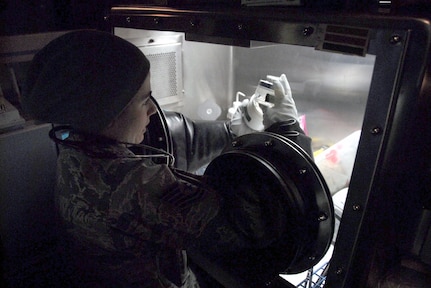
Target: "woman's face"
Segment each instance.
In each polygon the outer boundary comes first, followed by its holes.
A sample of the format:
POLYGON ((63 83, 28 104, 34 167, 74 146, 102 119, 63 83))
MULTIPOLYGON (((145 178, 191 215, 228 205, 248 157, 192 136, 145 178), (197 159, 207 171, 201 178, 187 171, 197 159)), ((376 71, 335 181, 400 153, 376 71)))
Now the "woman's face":
POLYGON ((149 73, 141 87, 132 99, 119 115, 102 131, 102 135, 103 135, 121 142, 126 142, 136 144, 138 144, 142 142, 144 138, 144 134, 150 121, 150 116, 157 112, 157 108, 150 98, 151 94, 150 75, 149 73))

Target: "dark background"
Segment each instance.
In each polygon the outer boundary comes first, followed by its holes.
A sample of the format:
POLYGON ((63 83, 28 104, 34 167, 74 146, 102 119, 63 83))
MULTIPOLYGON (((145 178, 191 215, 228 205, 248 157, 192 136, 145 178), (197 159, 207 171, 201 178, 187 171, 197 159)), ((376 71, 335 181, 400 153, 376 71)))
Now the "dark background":
MULTIPOLYGON (((103 19, 110 7, 119 4, 152 4, 168 6, 203 5, 218 5, 241 6, 241 0, 39 0, 35 1, 31 0, 0 0, 0 36, 16 35, 84 28, 97 28, 104 23, 103 19)), ((304 6, 323 8, 348 9, 375 9, 379 0, 303 0, 304 6)), ((431 0, 418 0, 421 1, 431 1, 431 0)))
POLYGON ((98 0, 40 0, 36 1, 28 0, 0 0, 0 35, 16 35, 55 31, 84 28, 96 28, 103 19, 104 11, 110 7, 114 1, 98 0))
MULTIPOLYGON (((0 0, 0 36, 16 35, 84 28, 98 28, 104 23, 103 19, 110 7, 119 4, 153 4, 167 6, 208 5, 240 6, 241 0, 39 0, 35 1, 31 0, 0 0)), ((322 6, 326 9, 361 10, 371 10, 377 13, 379 0, 303 0, 304 6, 321 10, 322 6)), ((431 0, 392 0, 391 11, 404 10, 408 10, 410 5, 416 5, 429 7, 431 0)), ((421 11, 422 7, 415 9, 421 11)))

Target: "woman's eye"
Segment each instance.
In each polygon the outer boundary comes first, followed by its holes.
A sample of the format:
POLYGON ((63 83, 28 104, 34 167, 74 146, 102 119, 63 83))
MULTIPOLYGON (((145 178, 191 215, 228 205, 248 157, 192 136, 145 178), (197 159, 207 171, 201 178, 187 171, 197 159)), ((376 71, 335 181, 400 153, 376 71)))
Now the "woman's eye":
POLYGON ((148 93, 142 103, 143 105, 147 105, 150 100, 152 95, 150 91, 149 95, 148 93))

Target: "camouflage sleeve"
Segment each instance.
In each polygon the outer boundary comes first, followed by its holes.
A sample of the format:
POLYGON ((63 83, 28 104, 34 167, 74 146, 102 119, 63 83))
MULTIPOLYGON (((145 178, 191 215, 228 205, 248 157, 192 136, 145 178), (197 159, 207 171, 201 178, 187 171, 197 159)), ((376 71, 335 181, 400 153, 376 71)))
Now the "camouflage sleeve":
POLYGON ((269 192, 267 197, 261 197, 258 192, 248 191, 238 191, 238 193, 233 194, 223 200, 219 212, 206 227, 205 231, 201 235, 197 240, 192 243, 188 248, 194 250, 198 250, 212 256, 217 257, 221 255, 227 255, 245 249, 262 249, 270 244, 277 239, 284 230, 283 229, 277 230, 279 222, 275 218, 273 222, 268 222, 274 216, 282 217, 279 213, 281 210, 278 204, 269 192), (273 210, 267 211, 272 206, 273 210))
POLYGON ((184 241, 198 237, 209 223, 218 213, 221 199, 211 190, 203 186, 198 179, 189 179, 175 175, 175 172, 165 165, 146 165, 142 164, 133 171, 127 174, 127 178, 120 187, 118 187, 112 196, 110 215, 112 222, 112 227, 124 235, 132 235, 141 239, 166 245, 175 248, 181 248, 185 245, 184 241))
POLYGON ((261 221, 260 200, 253 194, 235 194, 225 200, 222 192, 211 189, 206 183, 206 176, 199 176, 147 161, 126 160, 129 158, 109 159, 99 159, 89 158, 75 151, 63 151, 59 162, 64 164, 59 168, 61 185, 60 201, 64 219, 76 226, 76 233, 104 247, 121 251, 132 249, 139 253, 142 247, 151 243, 174 248, 186 248, 190 245, 201 241, 216 244, 222 249, 233 249, 246 246, 252 238, 260 243, 262 238, 259 234, 267 225, 261 221))
MULTIPOLYGON (((166 191, 161 198, 158 214, 160 223, 176 230, 175 235, 183 235, 183 239, 174 239, 178 244, 183 240, 193 240, 182 243, 186 249, 196 245, 210 249, 218 254, 253 247, 264 247, 275 238, 275 234, 268 231, 274 227, 265 221, 268 215, 263 215, 264 210, 271 204, 275 202, 270 193, 263 193, 268 195, 262 198, 260 194, 253 190, 234 193, 225 199, 220 191, 215 191, 208 185, 206 176, 199 176, 179 170, 171 170, 175 178, 175 182, 168 186, 166 191)), ((264 214, 271 214, 266 211, 264 214)))

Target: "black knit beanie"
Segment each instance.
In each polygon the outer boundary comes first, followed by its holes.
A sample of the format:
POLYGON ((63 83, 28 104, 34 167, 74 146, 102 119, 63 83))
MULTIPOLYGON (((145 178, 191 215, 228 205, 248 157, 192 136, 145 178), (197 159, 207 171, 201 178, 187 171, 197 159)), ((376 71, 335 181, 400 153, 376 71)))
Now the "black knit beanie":
POLYGON ((108 33, 91 30, 81 30, 68 33, 52 41, 36 54, 29 68, 22 98, 22 104, 24 111, 37 120, 59 124, 69 124, 76 129, 91 133, 99 133, 119 114, 140 88, 149 72, 150 64, 148 60, 138 48, 125 40, 108 33))

